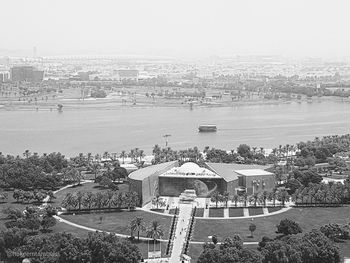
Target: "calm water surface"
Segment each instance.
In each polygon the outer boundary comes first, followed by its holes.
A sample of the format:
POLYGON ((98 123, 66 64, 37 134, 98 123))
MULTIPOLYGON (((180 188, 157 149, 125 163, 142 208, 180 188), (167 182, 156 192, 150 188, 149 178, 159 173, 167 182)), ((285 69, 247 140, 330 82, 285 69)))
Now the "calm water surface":
POLYGON ((149 154, 155 143, 164 146, 165 142, 163 135, 170 134, 169 145, 173 148, 180 149, 197 146, 203 149, 206 145, 229 150, 235 148, 242 143, 246 143, 252 146, 272 148, 285 143, 294 144, 302 140, 307 140, 319 136, 334 134, 350 133, 350 103, 323 101, 324 102, 302 103, 293 102, 288 104, 248 106, 213 108, 196 108, 192 110, 185 108, 162 108, 158 107, 134 108, 129 107, 114 109, 90 109, 66 110, 62 113, 46 111, 0 111, 0 151, 4 153, 19 154, 23 153, 25 149, 38 153, 58 151, 70 156, 83 152, 102 153, 103 151, 118 152, 136 147, 143 149, 149 154), (215 133, 197 133, 199 124, 216 124, 219 130, 215 133))

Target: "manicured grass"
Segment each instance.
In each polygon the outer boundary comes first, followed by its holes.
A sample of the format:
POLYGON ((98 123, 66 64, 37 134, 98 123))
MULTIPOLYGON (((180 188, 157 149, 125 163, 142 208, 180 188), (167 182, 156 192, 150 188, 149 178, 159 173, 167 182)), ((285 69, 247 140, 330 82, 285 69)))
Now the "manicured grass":
MULTIPOLYGON (((73 186, 65 189, 56 193, 55 195, 56 199, 53 200, 56 205, 60 206, 65 197, 68 193, 72 193, 73 194, 79 191, 84 192, 90 192, 94 193, 102 191, 103 192, 107 191, 107 189, 101 188, 100 188, 98 184, 94 183, 85 183, 78 186, 73 186)), ((127 184, 118 184, 119 189, 118 192, 125 192, 129 191, 129 185, 127 184)))
MULTIPOLYGON (((151 222, 155 220, 159 222, 162 226, 164 234, 163 239, 167 239, 169 233, 172 217, 166 216, 161 215, 138 210, 133 211, 126 211, 106 213, 77 214, 75 215, 61 215, 61 217, 74 223, 108 232, 113 232, 121 234, 130 235, 130 231, 128 226, 132 220, 136 217, 142 217, 144 220, 147 227, 151 222), (100 224, 100 219, 101 215, 103 218, 100 224)), ((145 237, 145 233, 140 233, 140 235, 145 237)))
POLYGON ((165 209, 151 209, 151 211, 162 213, 164 213, 165 209))
POLYGON ((234 208, 230 207, 229 210, 229 217, 243 217, 244 213, 243 212, 243 208, 234 208))
POLYGON ((268 212, 271 213, 278 211, 282 209, 282 207, 268 207, 268 212))
POLYGON ((249 210, 249 214, 250 216, 259 215, 263 214, 263 209, 260 207, 256 207, 252 208, 247 209, 249 210))
POLYGON ((194 216, 199 217, 203 217, 204 213, 204 208, 197 208, 196 211, 196 215, 194 216))
POLYGON ((192 241, 206 241, 208 236, 216 234, 220 240, 226 237, 229 237, 238 234, 242 237, 244 241, 261 241, 262 236, 276 237, 276 225, 283 219, 288 218, 295 221, 300 225, 304 232, 310 231, 311 229, 318 228, 323 225, 330 223, 346 224, 350 222, 350 206, 345 206, 343 207, 329 207, 325 208, 321 207, 313 208, 293 208, 285 212, 276 215, 259 217, 253 219, 238 219, 216 220, 196 219, 195 228, 194 228, 192 241), (254 238, 250 238, 249 226, 253 222, 257 227, 254 233, 254 238))
POLYGON ((210 208, 209 211, 209 217, 223 217, 224 215, 224 208, 210 208))
POLYGON ((84 238, 88 236, 88 233, 92 232, 90 231, 75 227, 65 223, 61 222, 60 223, 57 219, 56 221, 56 225, 52 228, 52 232, 57 233, 64 232, 69 233, 76 236, 84 238))
POLYGON ((342 253, 342 256, 345 257, 350 258, 350 240, 345 241, 347 242, 341 243, 336 243, 336 244, 340 249, 342 253))

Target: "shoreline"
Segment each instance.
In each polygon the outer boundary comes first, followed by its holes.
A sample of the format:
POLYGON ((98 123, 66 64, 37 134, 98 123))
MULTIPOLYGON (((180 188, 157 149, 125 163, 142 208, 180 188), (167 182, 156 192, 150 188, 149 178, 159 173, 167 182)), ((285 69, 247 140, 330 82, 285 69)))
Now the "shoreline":
POLYGON ((258 99, 235 101, 219 101, 212 104, 202 103, 203 104, 194 103, 192 107, 187 103, 181 103, 178 99, 174 100, 168 100, 164 99, 160 100, 155 103, 144 100, 134 105, 130 103, 124 104, 119 99, 112 99, 108 98, 104 99, 88 100, 84 100, 71 98, 67 99, 61 99, 53 101, 41 103, 40 102, 36 105, 32 104, 23 104, 23 102, 15 101, 10 102, 0 101, 0 111, 6 112, 7 111, 48 111, 57 112, 57 104, 63 104, 63 111, 80 110, 108 110, 121 109, 144 108, 172 108, 193 109, 212 108, 235 107, 270 105, 279 105, 295 103, 303 104, 304 103, 318 103, 328 101, 343 103, 350 103, 350 99, 344 99, 336 97, 322 97, 309 100, 305 99, 299 100, 291 99, 293 100, 274 100, 258 99))

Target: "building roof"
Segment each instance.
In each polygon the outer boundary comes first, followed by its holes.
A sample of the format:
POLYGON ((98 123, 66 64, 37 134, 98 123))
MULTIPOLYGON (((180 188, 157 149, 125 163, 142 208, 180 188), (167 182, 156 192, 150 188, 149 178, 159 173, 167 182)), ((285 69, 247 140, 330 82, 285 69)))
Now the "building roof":
MULTIPOLYGON (((249 170, 255 170, 256 174, 254 175, 264 175, 261 173, 265 172, 269 174, 272 174, 265 171, 264 170, 268 168, 269 168, 269 166, 257 165, 252 165, 240 164, 232 163, 228 164, 224 163, 206 163, 207 167, 214 172, 220 176, 227 182, 235 180, 237 180, 240 175, 244 175, 247 176, 249 170), (243 171, 243 172, 245 174, 239 173, 243 171)), ((252 175, 254 174, 249 174, 252 175)))
POLYGON ((200 167, 195 163, 191 162, 186 162, 188 163, 184 163, 181 167, 174 167, 160 175, 159 176, 163 177, 167 177, 196 178, 221 178, 221 177, 212 171, 206 168, 200 167))
POLYGON ((129 178, 135 180, 142 180, 160 171, 165 170, 169 167, 169 171, 177 162, 178 161, 170 161, 172 162, 160 163, 162 164, 153 165, 140 169, 137 170, 129 174, 129 178))
POLYGON ((235 170, 235 172, 241 175, 248 176, 259 176, 268 175, 272 175, 272 173, 266 171, 261 169, 246 169, 244 170, 235 170))

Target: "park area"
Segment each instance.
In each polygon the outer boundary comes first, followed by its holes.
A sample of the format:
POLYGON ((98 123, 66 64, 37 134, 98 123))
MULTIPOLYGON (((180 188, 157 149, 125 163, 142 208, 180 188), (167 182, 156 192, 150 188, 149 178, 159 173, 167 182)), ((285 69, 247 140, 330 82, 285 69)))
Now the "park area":
POLYGON ((229 219, 225 220, 215 219, 196 219, 194 228, 192 241, 208 241, 208 236, 217 235, 221 239, 232 236, 235 234, 239 234, 245 242, 260 241, 263 236, 267 236, 271 238, 276 237, 276 225, 283 219, 287 218, 297 222, 305 232, 329 223, 348 224, 350 216, 350 206, 344 206, 342 207, 325 207, 303 208, 293 208, 285 212, 278 214, 269 216, 245 219, 246 218, 238 219, 229 219), (252 223, 256 225, 256 229, 254 233, 254 237, 251 237, 249 226, 252 223))

